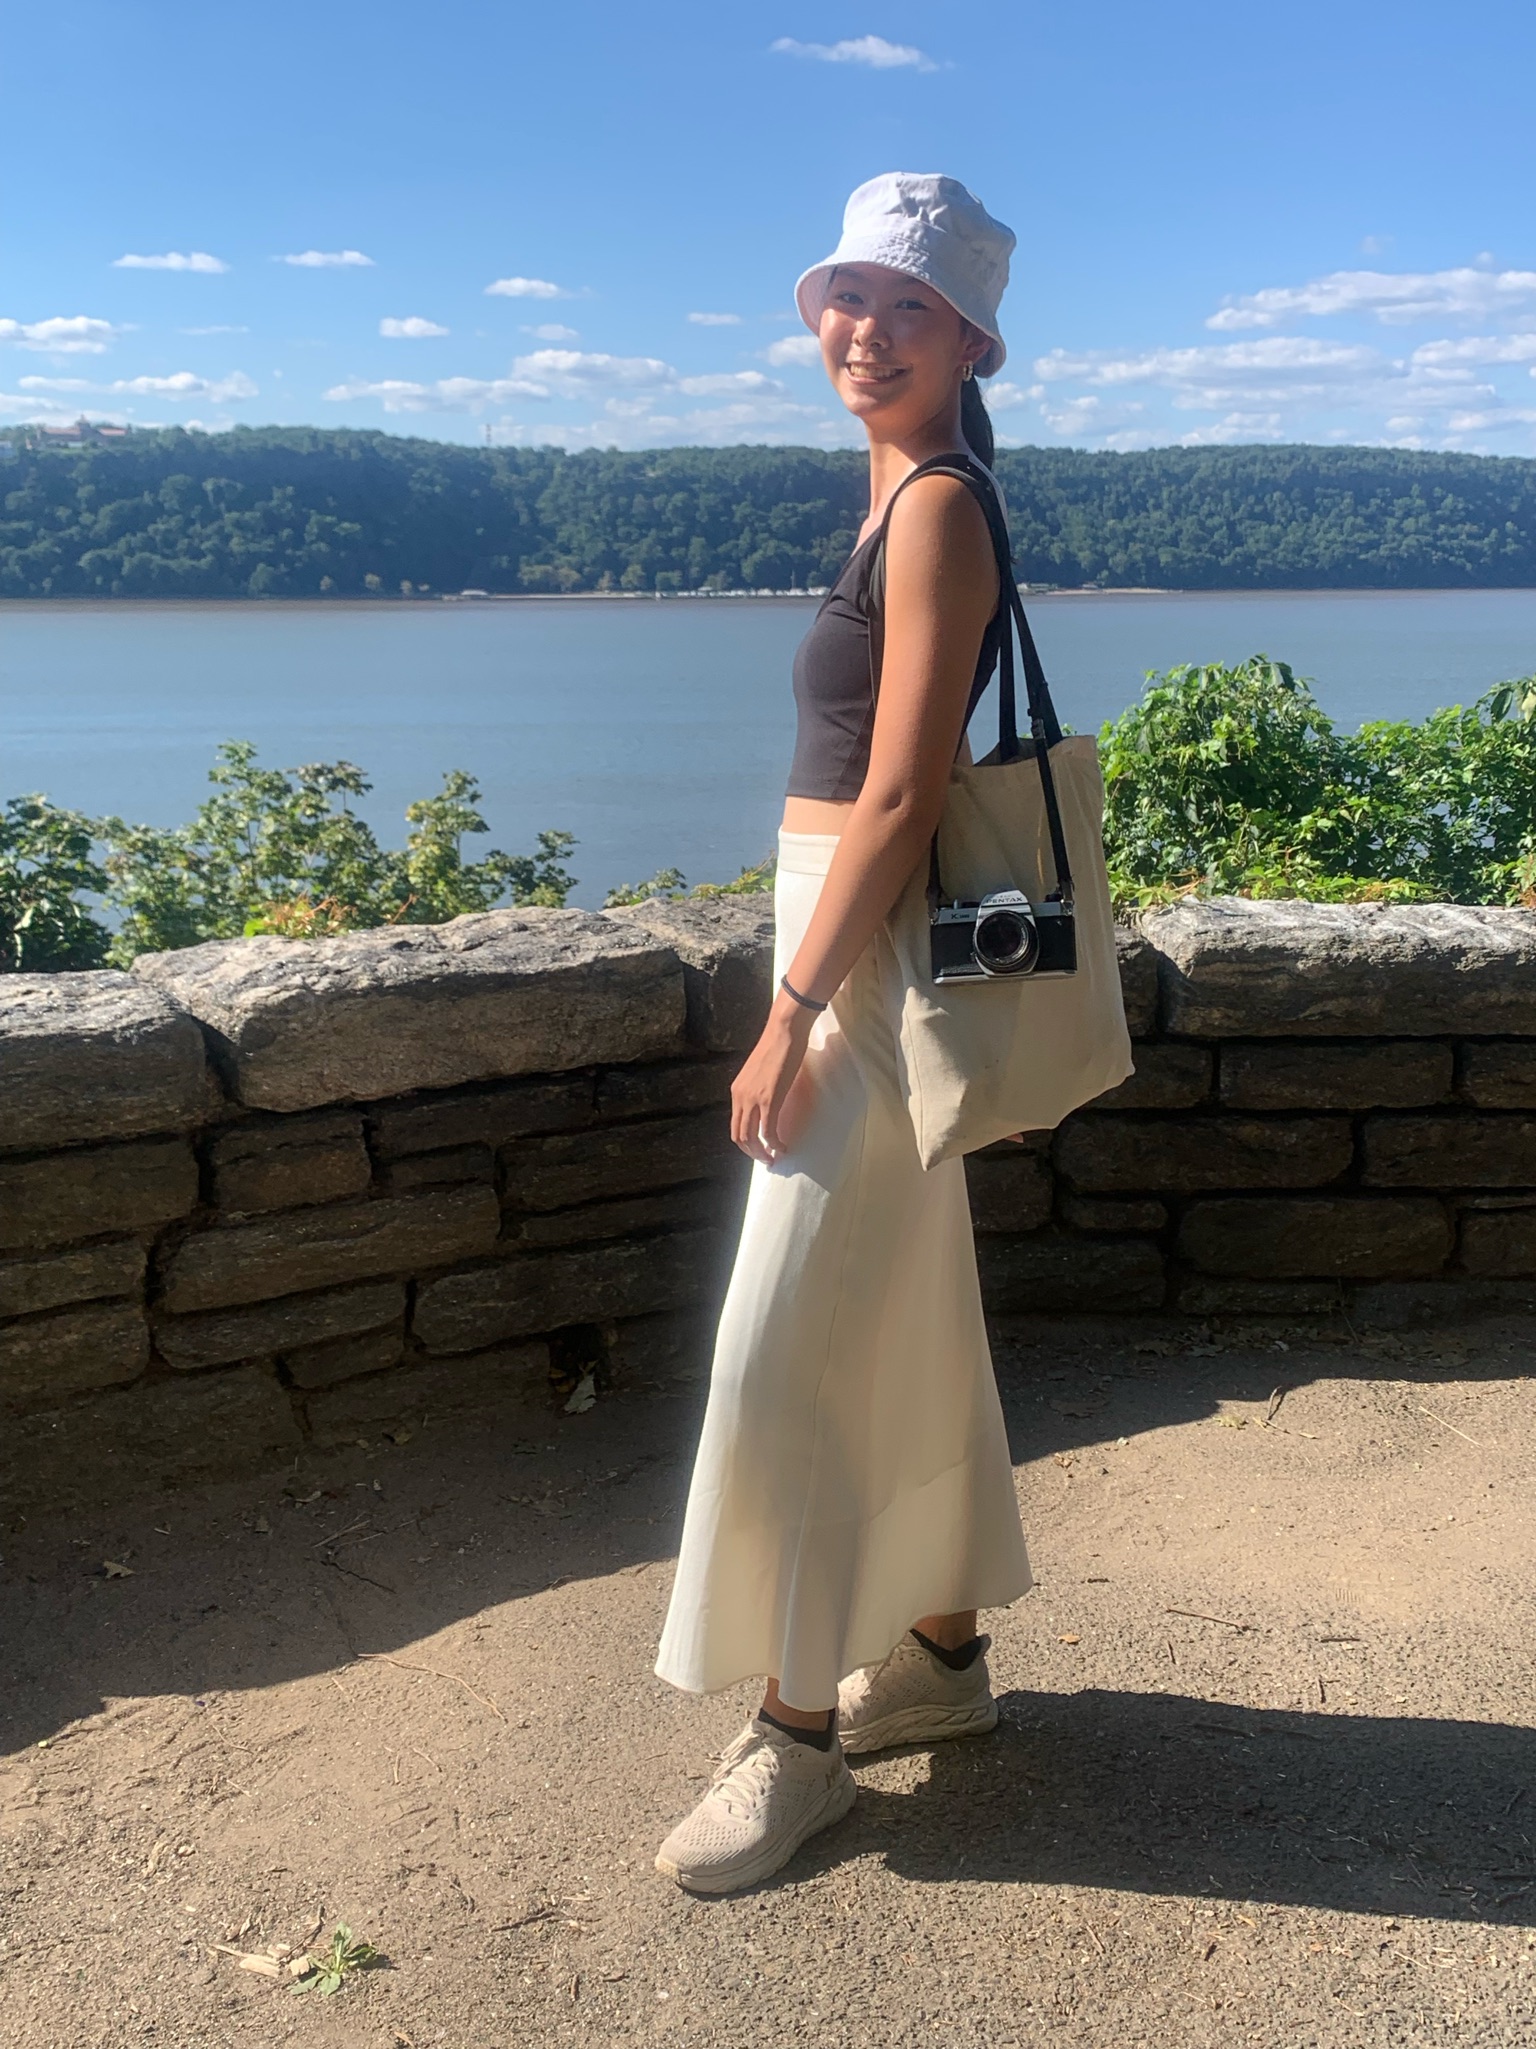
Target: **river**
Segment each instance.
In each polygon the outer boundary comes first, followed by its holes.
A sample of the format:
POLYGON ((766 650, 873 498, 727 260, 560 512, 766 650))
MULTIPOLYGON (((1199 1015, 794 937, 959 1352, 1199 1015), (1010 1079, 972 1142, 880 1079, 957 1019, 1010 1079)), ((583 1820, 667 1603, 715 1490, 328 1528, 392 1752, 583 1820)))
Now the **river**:
MULTIPOLYGON (((206 770, 219 740, 248 737, 274 766, 344 757, 364 767, 375 785, 363 808, 387 841, 400 843, 404 805, 458 766, 480 778, 493 844, 519 853, 544 826, 576 833, 574 903, 598 905, 609 887, 675 865, 692 881, 726 879, 770 851, 792 738, 791 655, 815 608, 811 600, 527 600, 475 603, 0 603, 0 797, 40 789, 61 804, 165 826, 185 820, 207 793, 206 770)), ((1135 700, 1146 670, 1267 652, 1314 679, 1323 706, 1344 727, 1470 700, 1499 679, 1536 671, 1536 590, 1474 592, 1195 594, 1061 594, 1031 601, 1030 614, 1064 722, 1088 731, 1135 700)))

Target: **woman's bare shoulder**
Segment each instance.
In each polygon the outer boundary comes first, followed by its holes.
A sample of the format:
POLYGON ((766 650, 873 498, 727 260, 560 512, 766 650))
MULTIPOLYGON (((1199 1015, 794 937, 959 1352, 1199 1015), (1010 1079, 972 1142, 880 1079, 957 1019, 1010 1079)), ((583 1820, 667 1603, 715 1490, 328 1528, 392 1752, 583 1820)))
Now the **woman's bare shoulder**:
POLYGON ((934 473, 916 479, 900 492, 891 509, 887 543, 889 564, 897 571, 924 563, 940 567, 945 578, 974 577, 980 587, 995 587, 995 556, 988 521, 974 491, 957 476, 934 473))
POLYGON ((956 475, 936 472, 917 478, 903 487, 891 507, 888 536, 897 543, 956 544, 968 547, 979 541, 990 552, 990 534, 987 519, 974 489, 956 475))

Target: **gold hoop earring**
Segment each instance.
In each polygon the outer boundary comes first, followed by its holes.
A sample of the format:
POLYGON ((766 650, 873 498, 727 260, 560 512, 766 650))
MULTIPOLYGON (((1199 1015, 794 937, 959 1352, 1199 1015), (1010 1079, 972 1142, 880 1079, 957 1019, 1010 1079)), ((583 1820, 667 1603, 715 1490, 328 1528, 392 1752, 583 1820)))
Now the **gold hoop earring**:
POLYGON ((969 362, 964 362, 961 368, 961 382, 969 381, 972 377, 973 373, 973 365, 969 362))

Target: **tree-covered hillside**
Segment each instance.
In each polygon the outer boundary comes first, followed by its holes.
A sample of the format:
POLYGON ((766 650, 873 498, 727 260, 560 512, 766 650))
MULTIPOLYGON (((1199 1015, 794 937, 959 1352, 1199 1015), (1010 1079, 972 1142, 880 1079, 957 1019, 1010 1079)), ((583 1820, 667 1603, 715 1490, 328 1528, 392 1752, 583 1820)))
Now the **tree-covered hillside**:
POLYGON ((1501 587, 1536 586, 1536 461, 1373 448, 1272 445, 1158 450, 1127 454, 1025 448, 999 457, 999 473, 1008 491, 1018 573, 1030 581, 1062 584, 1145 585, 1196 589, 1501 587))
MULTIPOLYGON (((493 592, 782 588, 827 583, 850 548, 864 508, 864 460, 854 452, 750 447, 622 452, 476 448, 362 431, 263 428, 208 435, 166 428, 74 450, 22 448, 0 467, 0 596, 343 596, 478 588, 493 592)), ((1035 584, 1208 588, 1536 586, 1536 461, 1373 449, 1282 445, 1112 454, 1025 447, 1000 454, 1021 579, 1035 584)))

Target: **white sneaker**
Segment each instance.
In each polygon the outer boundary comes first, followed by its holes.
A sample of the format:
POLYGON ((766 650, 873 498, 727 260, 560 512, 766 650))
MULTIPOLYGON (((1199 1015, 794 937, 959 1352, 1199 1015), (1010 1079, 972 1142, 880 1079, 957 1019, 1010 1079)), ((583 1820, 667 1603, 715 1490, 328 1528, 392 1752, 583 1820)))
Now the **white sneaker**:
POLYGON ((897 1744, 935 1741, 990 1731, 998 1722, 998 1706, 992 1695, 985 1653, 991 1639, 982 1638, 982 1649, 968 1667, 957 1672, 936 1658, 909 1633, 880 1664, 859 1669, 842 1682, 839 1692, 837 1727, 843 1750, 850 1755, 871 1752, 897 1744))
POLYGON ((756 1716, 725 1751, 708 1794, 664 1842, 655 1860, 657 1869, 691 1891, 722 1894, 754 1885, 779 1870, 809 1837, 843 1817, 853 1805, 857 1789, 835 1736, 826 1752, 796 1740, 756 1716))

